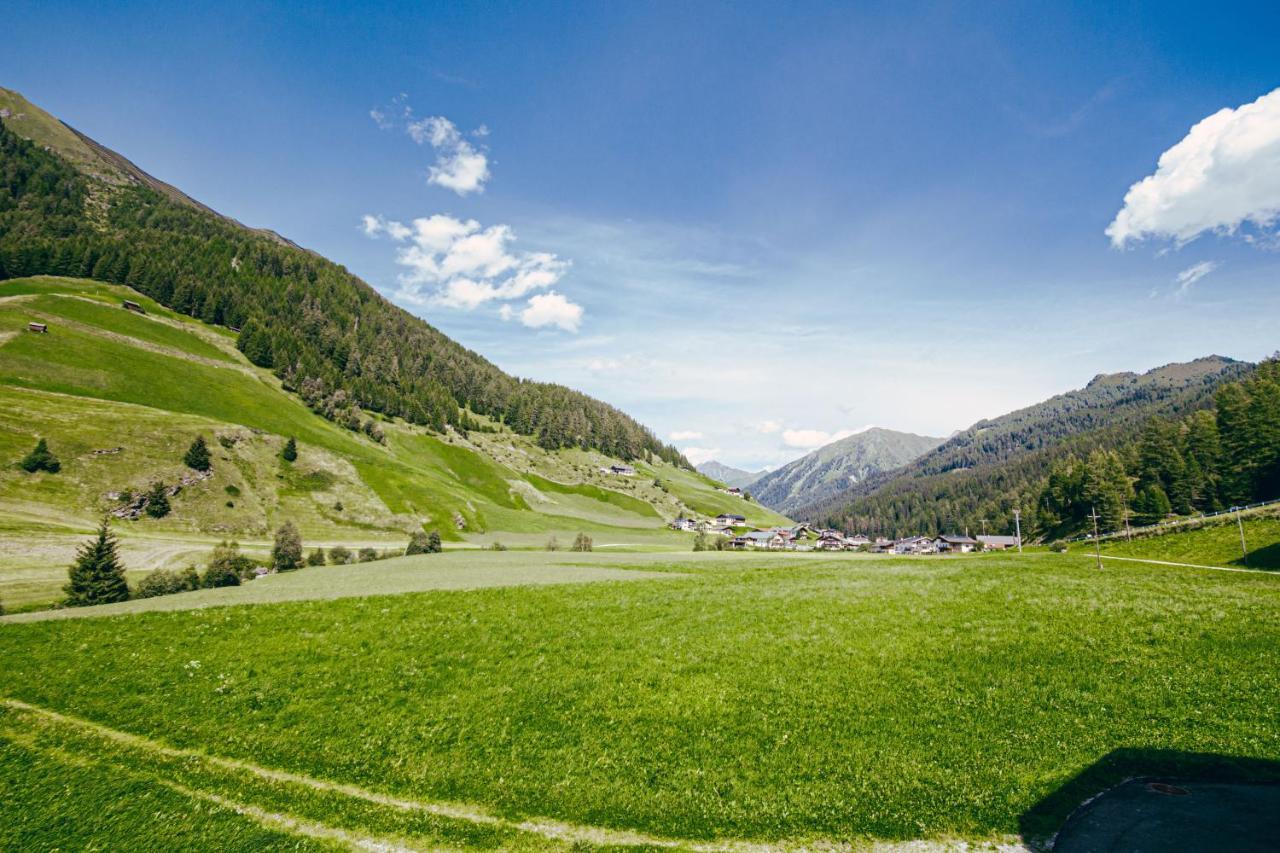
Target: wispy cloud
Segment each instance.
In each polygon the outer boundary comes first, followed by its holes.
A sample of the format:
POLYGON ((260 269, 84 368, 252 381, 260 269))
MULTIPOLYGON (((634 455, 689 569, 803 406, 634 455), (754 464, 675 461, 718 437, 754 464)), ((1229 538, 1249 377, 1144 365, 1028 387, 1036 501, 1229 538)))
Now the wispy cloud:
POLYGON ((693 430, 677 430, 670 433, 670 440, 677 441, 702 440, 704 436, 702 432, 693 430))
POLYGON ((1174 296, 1179 299, 1185 297, 1192 287, 1199 281, 1217 269, 1220 265, 1214 261, 1204 261, 1187 268, 1177 274, 1176 281, 1178 286, 1174 296))
POLYGON ((536 291, 548 290, 561 280, 571 263, 548 252, 518 252, 509 246, 517 239, 509 225, 482 226, 475 219, 461 220, 442 214, 415 219, 409 224, 366 213, 360 227, 370 238, 384 236, 401 245, 395 261, 407 270, 400 275, 397 298, 416 305, 437 305, 470 311, 491 302, 504 302, 529 297, 524 308, 518 311, 505 304, 500 315, 505 319, 518 318, 523 325, 532 328, 554 326, 574 333, 578 330, 584 313, 582 307, 554 291, 532 295, 536 291))
MULTIPOLYGON (((1235 233, 1246 222, 1260 229, 1269 229, 1280 215, 1280 88, 1236 109, 1224 108, 1195 124, 1184 138, 1160 156, 1156 172, 1131 186, 1125 196, 1123 206, 1105 232, 1117 249, 1147 238, 1169 239, 1181 246, 1208 231, 1235 233)), ((1273 242, 1276 235, 1268 234, 1263 240, 1273 242)))

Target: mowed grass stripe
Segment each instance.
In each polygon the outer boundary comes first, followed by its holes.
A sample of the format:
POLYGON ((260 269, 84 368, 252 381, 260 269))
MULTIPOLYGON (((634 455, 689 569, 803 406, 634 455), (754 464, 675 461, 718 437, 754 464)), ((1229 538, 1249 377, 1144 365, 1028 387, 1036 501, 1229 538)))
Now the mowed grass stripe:
MULTIPOLYGON (((772 847, 734 842, 707 844, 543 819, 509 820, 474 806, 403 798, 346 784, 183 749, 15 699, 0 699, 0 705, 32 734, 26 738, 0 727, 0 735, 29 748, 83 764, 97 763, 104 754, 85 758, 86 745, 75 741, 75 735, 110 742, 110 761, 130 773, 153 776, 154 780, 190 797, 202 799, 255 818, 269 829, 281 829, 313 838, 336 841, 361 849, 382 850, 409 849, 439 849, 440 833, 436 832, 431 848, 420 848, 413 838, 372 836, 280 811, 278 802, 266 807, 245 801, 250 794, 261 793, 261 786, 245 786, 241 776, 253 776, 257 782, 290 790, 274 792, 299 807, 298 788, 305 789, 304 794, 331 794, 399 812, 427 814, 493 831, 487 840, 506 846, 513 841, 523 848, 534 846, 649 847, 706 851, 765 851, 772 847), (192 786, 199 780, 212 787, 238 791, 239 798, 192 786), (72 739, 59 738, 58 727, 72 730, 72 739), (42 740, 40 736, 56 741, 56 747, 42 740), (169 774, 183 776, 180 782, 169 774)), ((473 837, 451 840, 471 846, 490 846, 473 837)), ((335 813, 331 803, 324 804, 330 813, 335 813)))

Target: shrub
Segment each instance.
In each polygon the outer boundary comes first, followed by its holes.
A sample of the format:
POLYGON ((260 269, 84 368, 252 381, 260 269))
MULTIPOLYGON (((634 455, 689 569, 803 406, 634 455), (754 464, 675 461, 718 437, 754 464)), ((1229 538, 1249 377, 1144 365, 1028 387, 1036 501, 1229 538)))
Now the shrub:
POLYGON ((231 437, 223 435, 218 435, 217 439, 220 445, 225 449, 231 449, 236 443, 235 439, 231 437))
POLYGON ((1049 551, 1056 553, 1065 553, 1068 549, 1066 542, 1059 540, 1052 542, 1049 546, 1049 551))
POLYGON ((325 555, 322 548, 315 548, 308 556, 306 562, 308 566, 321 566, 325 565, 325 555))
POLYGON ((187 450, 184 456, 184 462, 187 467, 200 471, 208 471, 211 467, 211 461, 207 445, 203 436, 198 435, 187 450))
POLYGON ((441 537, 438 530, 433 530, 429 532, 428 541, 428 553, 441 553, 443 549, 441 537))
POLYGON ((692 551, 697 552, 707 551, 709 547, 706 534, 702 532, 698 532, 694 538, 692 551))
POLYGON ((235 484, 229 484, 224 487, 224 490, 227 495, 233 497, 237 497, 241 495, 241 491, 235 484))
POLYGON ((333 506, 333 509, 338 512, 342 512, 344 509, 343 503, 340 501, 336 501, 333 506))
POLYGON ((296 461, 298 455, 295 437, 290 436, 283 448, 281 455, 283 460, 287 462, 292 462, 296 461))
POLYGON ((189 589, 186 579, 177 573, 162 569, 157 569, 144 576, 135 587, 132 594, 134 598, 147 598, 184 592, 189 589))
POLYGON ((593 549, 593 542, 592 538, 584 533, 580 532, 575 539, 573 544, 571 550, 575 552, 591 552, 593 549))
POLYGON ((328 558, 331 565, 342 565, 352 563, 352 554, 348 549, 342 546, 335 546, 329 550, 328 558))
POLYGON ((108 520, 104 519, 94 539, 88 541, 80 547, 75 563, 70 567, 68 584, 63 588, 67 596, 64 603, 68 606, 84 606, 129 600, 129 592, 124 570, 118 559, 116 541, 109 528, 108 520))
POLYGON ((182 585, 182 591, 200 589, 200 578, 195 566, 188 566, 178 573, 178 578, 182 585))
POLYGON ((506 546, 499 541, 495 540, 490 546, 489 550, 496 551, 504 551, 508 550, 506 546))
MULTIPOLYGON (((208 579, 210 572, 216 568, 215 577, 229 572, 233 574, 239 579, 246 579, 254 575, 256 563, 250 558, 240 553, 238 543, 233 541, 229 542, 224 540, 213 549, 202 585, 208 588, 211 584, 208 579)), ((234 585, 227 583, 219 583, 214 585, 234 585)))
POLYGON ((34 473, 40 471, 45 471, 49 473, 57 473, 60 469, 60 461, 48 450, 47 441, 41 437, 33 449, 20 463, 21 468, 29 473, 34 473))
POLYGON ((560 549, 559 543, 556 537, 553 535, 546 541, 545 550, 554 552, 560 549))
POLYGON ((214 588, 240 585, 241 579, 238 573, 230 566, 224 563, 210 563, 201 579, 201 587, 206 588, 214 588))
POLYGON ((287 521, 276 530, 275 540, 271 554, 272 560, 272 567, 277 571, 288 571, 300 568, 303 564, 303 546, 300 534, 297 529, 291 521, 287 521))
POLYGON ((358 558, 360 563, 374 561, 378 559, 378 552, 373 548, 366 547, 359 550, 358 558))
POLYGON ((405 551, 405 555, 413 555, 431 553, 429 537, 425 531, 419 530, 411 534, 411 538, 405 551))

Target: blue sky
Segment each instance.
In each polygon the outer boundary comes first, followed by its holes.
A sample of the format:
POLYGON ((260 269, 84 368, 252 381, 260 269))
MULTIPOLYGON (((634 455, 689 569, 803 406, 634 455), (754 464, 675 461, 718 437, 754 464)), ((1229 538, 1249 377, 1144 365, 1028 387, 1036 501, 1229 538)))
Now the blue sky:
POLYGON ((699 459, 713 457, 744 467, 777 466, 829 438, 870 424, 939 435, 1086 383, 1096 373, 1141 369, 1212 353, 1257 360, 1280 347, 1280 262, 1273 213, 1280 208, 1280 97, 1259 102, 1280 86, 1277 4, 788 4, 448 4, 312 5, 305 12, 261 4, 40 4, 8 6, 0 81, 213 207, 252 225, 270 227, 348 267, 382 292, 515 374, 570 384, 617 404, 699 459))

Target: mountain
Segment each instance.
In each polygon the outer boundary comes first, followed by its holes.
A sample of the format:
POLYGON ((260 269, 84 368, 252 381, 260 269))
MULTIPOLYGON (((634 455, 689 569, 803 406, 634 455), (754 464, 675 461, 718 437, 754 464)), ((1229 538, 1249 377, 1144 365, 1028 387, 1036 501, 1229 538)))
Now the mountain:
POLYGON ((746 488, 768 472, 750 472, 727 465, 714 460, 695 466, 698 472, 719 482, 732 487, 746 488))
POLYGON ((765 505, 781 512, 788 513, 831 497, 872 476, 899 468, 939 445, 945 439, 918 435, 879 428, 872 428, 824 446, 774 471, 764 474, 753 483, 752 496, 765 505))
POLYGON ((238 332, 237 346, 253 364, 272 370, 315 411, 341 425, 359 429, 371 412, 440 430, 447 426, 466 429, 474 415, 486 416, 550 449, 576 447, 627 460, 658 458, 688 468, 687 461, 624 412, 569 388, 515 378, 390 302, 345 269, 268 231, 252 229, 213 211, 63 123, 11 91, 0 89, 0 278, 46 275, 81 277, 125 285, 182 314, 238 332))
POLYGON ((1152 417, 1179 417, 1211 405, 1217 388, 1250 374, 1254 365, 1219 356, 1211 356, 1184 363, 1170 364, 1139 374, 1129 372, 1099 375, 1083 387, 997 418, 978 422, 897 471, 876 474, 834 496, 793 510, 794 517, 876 535, 901 535, 983 530, 984 521, 989 533, 1013 531, 1013 509, 1033 507, 1054 463, 1069 457, 1088 456, 1093 449, 1112 450, 1131 445, 1152 417))

